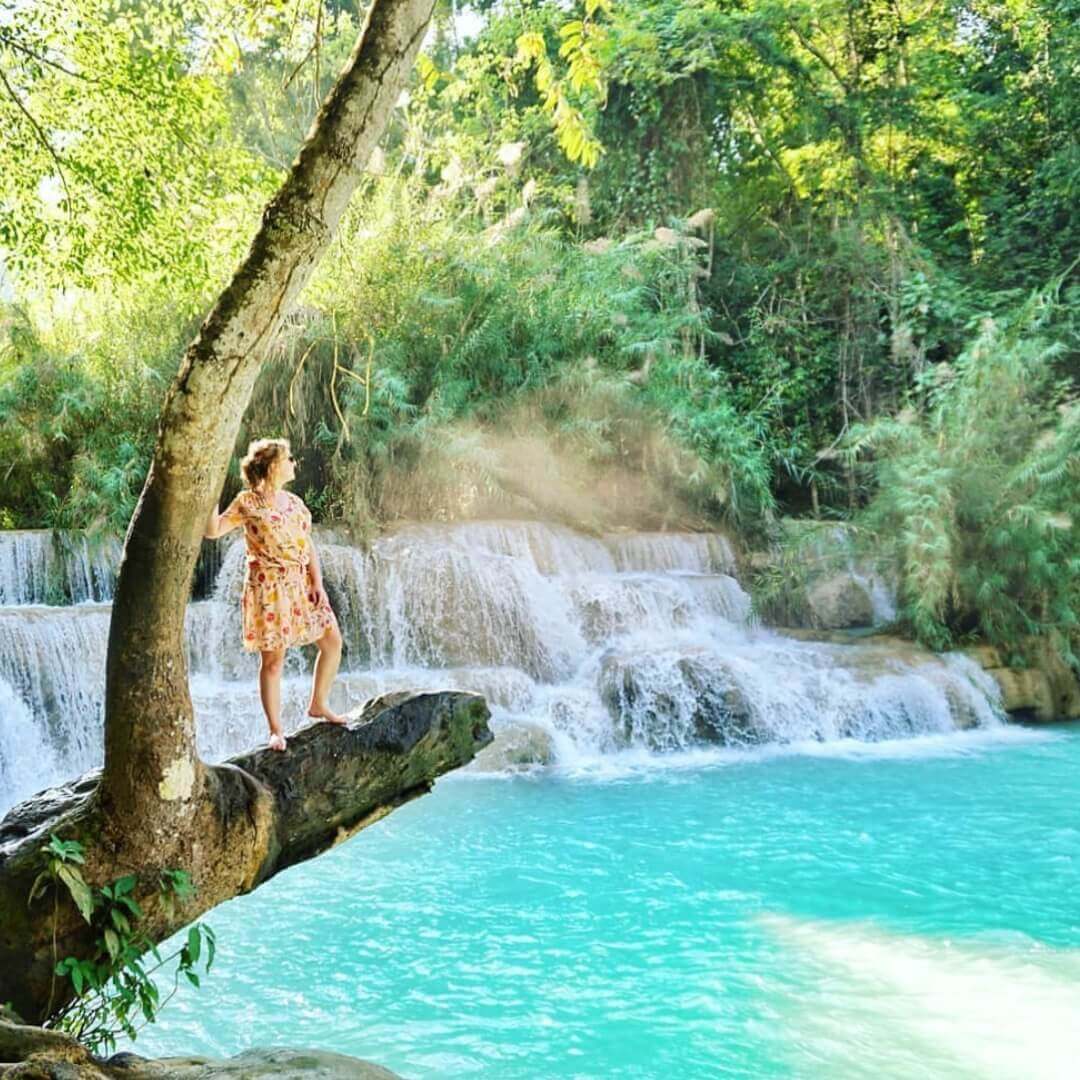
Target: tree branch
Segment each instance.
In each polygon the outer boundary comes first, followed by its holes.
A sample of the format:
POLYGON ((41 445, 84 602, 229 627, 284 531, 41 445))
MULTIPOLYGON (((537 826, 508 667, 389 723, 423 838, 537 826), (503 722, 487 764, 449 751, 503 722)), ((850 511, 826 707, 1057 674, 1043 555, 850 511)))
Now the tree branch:
MULTIPOLYGON (((132 894, 146 913, 137 928, 152 943, 160 942, 222 901, 254 889, 282 870, 313 857, 430 790, 438 776, 466 764, 492 740, 485 701, 475 694, 444 691, 431 693, 402 692, 378 697, 353 713, 345 726, 315 723, 291 736, 287 753, 261 749, 209 768, 202 817, 192 823, 199 833, 189 839, 203 851, 202 869, 192 876, 198 892, 187 902, 168 909, 159 902, 159 872, 172 856, 158 853, 132 894)), ((0 1002, 11 1001, 22 1016, 39 1022, 53 1006, 48 1004, 54 957, 92 955, 96 933, 65 900, 55 920, 51 904, 26 902, 41 865, 41 850, 52 834, 87 840, 87 880, 99 886, 135 870, 126 851, 104 849, 100 839, 101 807, 95 795, 96 772, 64 787, 48 791, 14 808, 0 823, 0 1002)), ((69 982, 59 984, 55 1004, 62 1007, 72 994, 69 982)), ((128 823, 129 832, 145 826, 128 823)))
POLYGON ((73 217, 73 203, 64 170, 63 162, 49 141, 41 127, 22 102, 18 95, 9 82, 0 66, 0 81, 3 85, 8 95, 32 127, 37 139, 46 150, 55 163, 60 180, 64 190, 69 220, 73 217))

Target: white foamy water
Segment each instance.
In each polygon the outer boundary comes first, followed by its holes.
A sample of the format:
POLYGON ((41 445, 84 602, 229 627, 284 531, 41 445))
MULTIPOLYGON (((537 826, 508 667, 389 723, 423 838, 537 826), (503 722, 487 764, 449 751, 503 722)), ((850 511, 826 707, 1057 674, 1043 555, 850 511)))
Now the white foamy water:
POLYGON ((720 534, 694 533, 630 533, 626 534, 611 534, 604 538, 614 557, 617 568, 622 571, 642 571, 656 573, 679 571, 686 572, 735 574, 736 562, 733 548, 727 537, 720 534))
POLYGON ((62 604, 105 601, 111 599, 120 555, 120 542, 112 537, 93 538, 78 532, 58 533, 48 530, 0 531, 0 605, 62 604))
POLYGON ((7 781, 0 789, 0 810, 54 782, 76 776, 100 763, 103 752, 102 709, 104 693, 104 672, 110 610, 107 604, 86 604, 73 607, 0 607, 0 682, 9 693, 0 695, 0 730, 4 735, 0 750, 0 773, 7 781), (31 769, 21 768, 11 759, 26 757, 32 747, 38 748, 31 769))
MULTIPOLYGON (((571 746, 553 767, 559 775, 584 782, 662 779, 673 774, 700 772, 706 770, 750 767, 793 758, 807 758, 861 762, 934 760, 975 757, 1000 752, 1007 752, 1035 744, 1054 743, 1058 737, 1054 733, 1008 725, 984 729, 946 732, 872 741, 844 738, 823 742, 815 739, 763 744, 754 747, 705 745, 658 754, 642 746, 633 746, 596 756, 576 755, 571 746)), ((489 774, 464 772, 456 775, 464 779, 484 779, 489 774)))
MULTIPOLYGON (((737 564, 728 539, 718 534, 625 534, 591 537, 539 523, 494 522, 400 528, 365 549, 320 540, 325 578, 346 639, 344 672, 335 703, 343 708, 390 689, 465 688, 487 696, 496 728, 524 722, 546 729, 561 766, 573 769, 626 756, 656 762, 709 749, 868 743, 997 728, 1002 716, 993 682, 964 657, 937 658, 905 646, 812 644, 751 627, 749 598, 733 575, 737 564)), ((108 605, 12 606, 0 606, 0 674, 10 693, 0 701, 2 731, 16 733, 0 747, 0 776, 7 777, 0 810, 42 785, 16 761, 16 747, 36 746, 50 778, 73 776, 100 762, 108 605)), ((257 658, 241 649, 238 608, 245 563, 243 544, 234 543, 223 553, 213 598, 188 605, 186 643, 201 751, 216 760, 261 742, 265 735, 256 686, 257 658)), ((287 664, 283 699, 286 728, 296 728, 304 719, 312 650, 293 650, 287 664)))
POLYGON ((63 779, 48 767, 61 764, 60 756, 49 751, 42 728, 35 720, 29 708, 6 680, 0 677, 0 744, 3 748, 0 758, 0 812, 9 805, 63 779))
POLYGON ((1072 1080, 1080 1057, 1080 951, 1047 947, 1017 932, 984 943, 890 932, 872 924, 849 924, 771 915, 760 917, 763 928, 792 952, 794 962, 809 969, 810 978, 802 982, 799 997, 785 1017, 798 1033, 800 1075, 908 1078, 944 1076, 977 1080, 1072 1080))

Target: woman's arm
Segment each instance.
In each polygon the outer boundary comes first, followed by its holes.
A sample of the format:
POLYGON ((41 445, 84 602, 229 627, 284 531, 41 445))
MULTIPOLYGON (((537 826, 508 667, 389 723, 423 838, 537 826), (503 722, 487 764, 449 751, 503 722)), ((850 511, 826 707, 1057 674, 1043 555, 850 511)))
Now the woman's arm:
POLYGON ((307 572, 311 587, 315 595, 315 607, 329 606, 329 598, 323 583, 321 567, 315 546, 309 537, 308 542, 308 549, 310 553, 310 557, 307 567, 307 572))
POLYGON ((242 495, 238 495, 223 513, 218 514, 216 503, 211 509, 204 528, 204 539, 217 539, 242 524, 243 518, 240 502, 242 495))

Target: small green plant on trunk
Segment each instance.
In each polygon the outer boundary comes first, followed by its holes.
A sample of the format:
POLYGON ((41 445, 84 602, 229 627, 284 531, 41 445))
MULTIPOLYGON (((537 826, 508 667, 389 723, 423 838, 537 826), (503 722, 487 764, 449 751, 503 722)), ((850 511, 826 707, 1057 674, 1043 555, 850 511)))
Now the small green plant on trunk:
MULTIPOLYGON (((85 848, 77 840, 62 840, 53 835, 43 851, 45 866, 35 881, 28 900, 32 903, 51 891, 54 911, 54 981, 46 1026, 63 1030, 82 1041, 93 1052, 112 1052, 120 1035, 135 1039, 143 1026, 152 1021, 177 991, 182 977, 198 988, 201 974, 211 970, 217 944, 213 930, 203 922, 191 925, 180 948, 164 956, 139 927, 144 913, 135 897, 137 878, 128 874, 99 889, 87 883, 80 868, 85 863, 85 848), (56 929, 60 903, 65 890, 86 922, 97 931, 91 954, 82 957, 57 955, 56 929), (68 979, 75 995, 65 1004, 53 1010, 59 979, 68 979), (163 998, 154 976, 174 963, 171 986, 163 998)), ((159 873, 158 900, 167 910, 193 894, 194 886, 184 870, 163 870, 159 873)))

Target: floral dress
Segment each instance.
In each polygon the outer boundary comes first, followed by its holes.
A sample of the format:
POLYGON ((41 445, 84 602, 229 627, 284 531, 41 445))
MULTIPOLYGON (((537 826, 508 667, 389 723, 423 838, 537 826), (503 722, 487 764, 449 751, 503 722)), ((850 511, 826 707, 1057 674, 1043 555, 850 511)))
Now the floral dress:
POLYGON ((334 614, 326 599, 319 600, 307 573, 311 557, 311 515, 303 501, 291 492, 283 492, 282 506, 272 497, 246 489, 239 493, 221 517, 228 525, 243 525, 247 552, 247 567, 242 596, 243 646, 248 651, 271 651, 314 642, 329 628, 337 624, 334 614))

